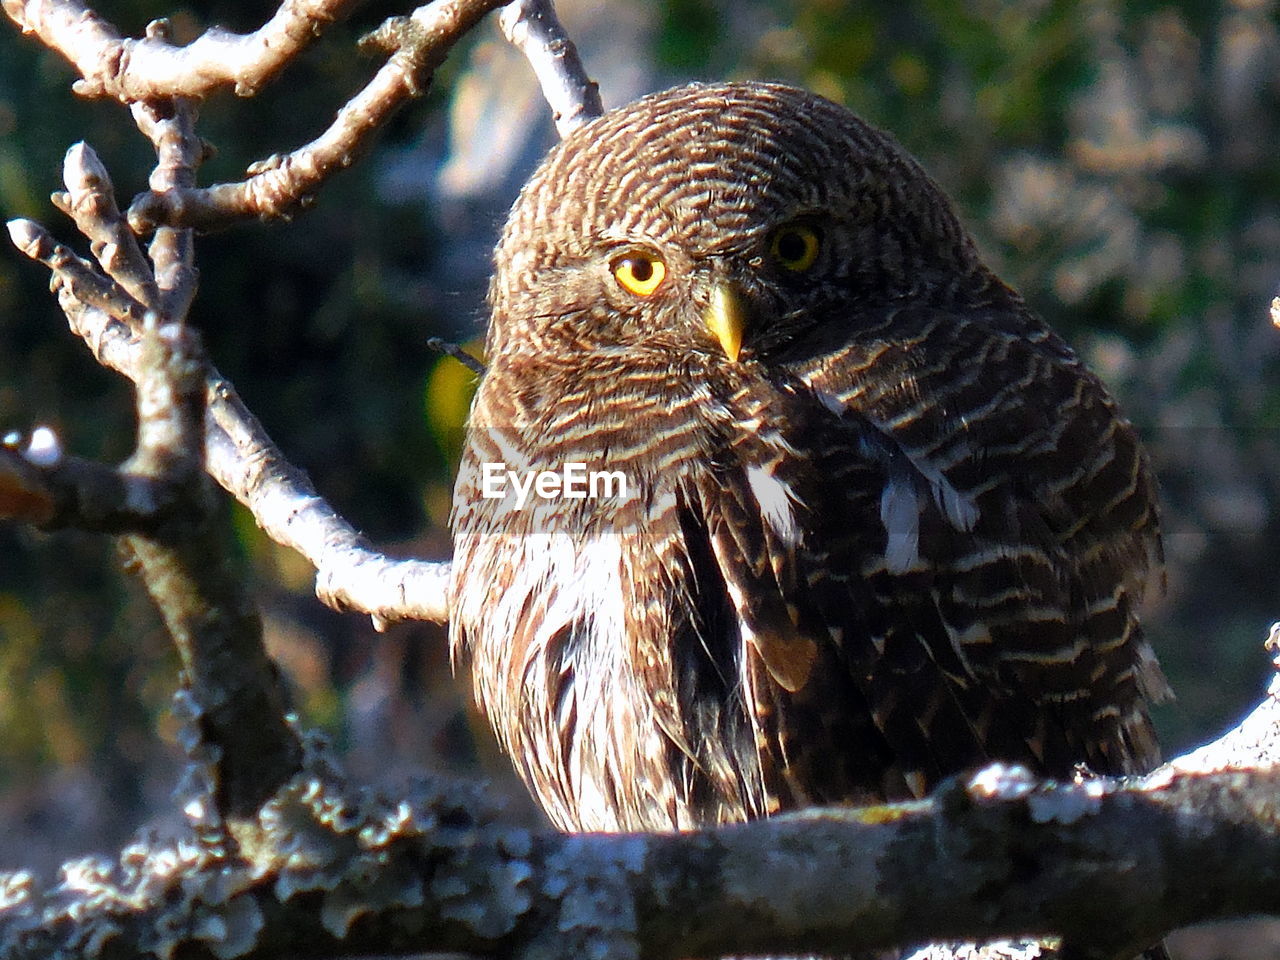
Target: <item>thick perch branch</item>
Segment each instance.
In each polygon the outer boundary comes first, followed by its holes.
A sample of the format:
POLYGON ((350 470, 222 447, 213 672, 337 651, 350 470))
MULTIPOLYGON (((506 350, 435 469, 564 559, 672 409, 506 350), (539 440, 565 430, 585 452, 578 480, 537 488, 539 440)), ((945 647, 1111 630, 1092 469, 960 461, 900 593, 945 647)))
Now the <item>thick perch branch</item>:
POLYGON ((884 951, 925 941, 1058 935, 1081 957, 1124 959, 1175 927, 1209 919, 1280 910, 1280 773, 1273 769, 1165 776, 1156 786, 1096 781, 1076 785, 1035 782, 1019 769, 997 766, 944 786, 929 800, 889 807, 819 811, 686 834, 606 835, 531 834, 493 817, 473 789, 432 787, 395 802, 352 792, 326 778, 298 777, 264 807, 242 859, 193 844, 170 851, 138 843, 124 852, 121 865, 93 862, 68 865, 64 885, 46 893, 21 874, 0 885, 0 959, 83 951, 83 944, 110 942, 112 958, 181 954, 186 957, 342 956, 446 950, 513 957, 672 960, 682 957, 884 951))

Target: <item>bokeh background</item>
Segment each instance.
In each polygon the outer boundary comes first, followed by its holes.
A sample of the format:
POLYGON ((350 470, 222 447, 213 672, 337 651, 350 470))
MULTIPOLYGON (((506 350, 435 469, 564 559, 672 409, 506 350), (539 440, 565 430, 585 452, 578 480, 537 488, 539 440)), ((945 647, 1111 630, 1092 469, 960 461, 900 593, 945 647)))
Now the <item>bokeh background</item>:
MULTIPOLYGON (((806 84, 896 134, 952 195, 990 259, 1104 376, 1147 441, 1163 485, 1169 589, 1150 606, 1149 629, 1179 697, 1156 715, 1169 754, 1219 732, 1262 694, 1269 668, 1261 643, 1280 609, 1275 573, 1280 552, 1280 337, 1266 313, 1280 286, 1280 31, 1275 0, 1208 0, 1196 3, 1024 0, 757 0, 561 0, 559 8, 609 106, 686 79, 775 78, 806 84)), ((426 348, 431 335, 467 342, 480 335, 490 247, 519 185, 555 136, 530 72, 488 22, 448 61, 429 97, 401 114, 367 159, 326 186, 316 205, 291 223, 246 226, 198 239, 201 290, 194 312, 214 359, 285 451, 343 513, 389 551, 445 557, 447 502, 472 375, 426 348)), ((142 592, 118 572, 109 541, 73 533, 44 534, 0 524, 0 867, 50 867, 64 857, 113 848, 142 822, 170 810, 181 763, 167 707, 176 682, 174 654, 142 592)), ((406 625, 378 635, 362 618, 332 614, 312 599, 309 567, 265 539, 239 508, 232 511, 236 545, 263 607, 271 649, 290 677, 301 716, 329 733, 356 776, 390 781, 422 768, 486 775, 509 794, 515 814, 536 818, 450 672, 441 629, 406 625)), ((0 432, 51 424, 77 454, 118 461, 132 444, 131 393, 117 376, 99 369, 65 328, 40 267, 0 246, 0 432)), ((69 241, 74 231, 48 204, 67 146, 86 139, 111 168, 122 203, 145 186, 151 152, 118 104, 74 98, 69 67, 4 21, 0 23, 0 215, 36 217, 69 241)), ((237 178, 249 162, 312 138, 377 65, 352 53, 354 37, 402 7, 371 0, 252 101, 221 94, 204 105, 200 130, 219 152, 202 171, 204 182, 237 178)), ((253 30, 273 9, 261 0, 104 0, 96 9, 130 34, 162 15, 184 39, 212 24, 253 30)), ((1188 956, 1280 956, 1274 940, 1252 928, 1234 937, 1183 941, 1188 956)))

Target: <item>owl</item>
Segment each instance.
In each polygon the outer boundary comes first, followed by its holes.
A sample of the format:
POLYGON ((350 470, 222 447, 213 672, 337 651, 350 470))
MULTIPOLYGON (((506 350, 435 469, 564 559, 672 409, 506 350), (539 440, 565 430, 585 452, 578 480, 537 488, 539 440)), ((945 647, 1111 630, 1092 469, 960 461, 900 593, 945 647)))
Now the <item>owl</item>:
POLYGON ((1139 624, 1139 600, 1161 560, 1155 484, 1140 442, 1097 376, 985 265, 942 191, 894 140, 825 98, 775 83, 690 85, 647 97, 584 125, 554 149, 517 199, 495 254, 486 370, 474 400, 454 498, 451 651, 470 671, 478 702, 522 778, 553 822, 564 830, 679 830, 756 818, 812 806, 920 798, 944 777, 999 759, 1063 778, 1082 764, 1107 775, 1147 770, 1159 756, 1147 709, 1167 688, 1139 624))

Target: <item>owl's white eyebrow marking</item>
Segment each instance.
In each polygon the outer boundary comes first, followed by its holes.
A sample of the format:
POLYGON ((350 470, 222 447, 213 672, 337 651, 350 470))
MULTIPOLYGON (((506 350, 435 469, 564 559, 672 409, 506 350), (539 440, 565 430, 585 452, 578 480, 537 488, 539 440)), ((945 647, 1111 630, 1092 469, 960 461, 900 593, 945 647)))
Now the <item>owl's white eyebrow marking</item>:
POLYGON ((791 503, 797 501, 789 486, 775 477, 769 469, 756 465, 747 468, 748 483, 766 521, 775 534, 788 546, 794 546, 799 542, 800 532, 791 503))

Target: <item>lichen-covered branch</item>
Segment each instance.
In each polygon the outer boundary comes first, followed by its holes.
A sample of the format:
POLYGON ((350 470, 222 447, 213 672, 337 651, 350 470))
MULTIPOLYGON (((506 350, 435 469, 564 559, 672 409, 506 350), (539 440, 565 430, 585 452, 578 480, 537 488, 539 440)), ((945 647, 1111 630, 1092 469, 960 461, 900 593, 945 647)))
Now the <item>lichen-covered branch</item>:
POLYGON ((1219 738, 1168 763, 1164 769, 1171 773, 1203 773, 1240 768, 1280 766, 1280 622, 1272 624, 1265 646, 1272 655, 1273 673, 1264 700, 1235 727, 1219 738))
POLYGON ((191 718, 200 730, 198 757, 209 762, 216 814, 234 819, 251 815, 300 765, 302 748, 284 720, 287 708, 284 689, 265 652, 256 610, 229 562, 227 546, 210 495, 201 457, 203 429, 203 361, 195 334, 177 323, 143 329, 143 361, 137 386, 139 422, 138 446, 120 470, 164 486, 176 502, 166 521, 147 533, 128 534, 121 539, 121 548, 142 579, 180 653, 193 710, 191 718))
POLYGON ((65 867, 63 886, 44 892, 26 874, 0 879, 0 958, 63 955, 219 957, 342 956, 448 951, 549 960, 589 956, 622 960, 739 955, 878 952, 928 940, 1058 936, 1076 956, 1125 959, 1173 928, 1213 918, 1280 911, 1280 769, 1165 775, 1157 783, 1037 782, 1019 769, 998 766, 944 785, 928 800, 886 807, 822 810, 694 833, 632 835, 533 833, 504 823, 473 787, 420 784, 394 800, 350 789, 328 774, 300 774, 262 807, 239 854, 191 842, 168 848, 135 843, 116 862, 83 861, 65 867))
POLYGON ((79 71, 83 79, 76 84, 77 92, 88 97, 108 96, 127 103, 179 96, 202 98, 220 87, 233 86, 238 94, 247 97, 272 78, 331 23, 346 18, 359 0, 285 0, 272 17, 258 30, 242 36, 214 27, 187 46, 173 46, 165 35, 151 34, 142 39, 122 37, 113 25, 77 0, 3 0, 3 11, 26 32, 35 34, 47 47, 60 53, 79 71))
MULTIPOLYGON (((1171 777, 1157 787, 1038 783, 1017 769, 994 767, 960 783, 944 786, 928 802, 864 810, 818 812, 717 832, 711 842, 718 874, 715 885, 698 883, 709 905, 701 911, 691 902, 691 922, 651 955, 784 952, 877 950, 922 941, 972 940, 1051 935, 1072 946, 1075 956, 1128 958, 1173 928, 1212 918, 1280 910, 1280 895, 1271 886, 1280 871, 1280 809, 1275 800, 1280 773, 1274 770, 1171 777), (1237 845, 1249 848, 1237 859, 1237 845)), ((693 883, 698 876, 682 864, 677 876, 659 877, 658 891, 693 883)))

